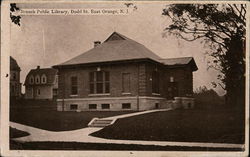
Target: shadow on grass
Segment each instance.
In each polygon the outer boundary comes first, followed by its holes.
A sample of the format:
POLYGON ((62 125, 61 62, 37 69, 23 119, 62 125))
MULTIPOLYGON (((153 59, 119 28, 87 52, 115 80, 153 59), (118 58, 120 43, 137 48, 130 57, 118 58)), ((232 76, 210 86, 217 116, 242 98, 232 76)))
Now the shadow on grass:
POLYGON ((189 147, 169 146, 165 146, 145 145, 140 145, 128 144, 130 145, 124 144, 112 144, 92 143, 88 143, 68 142, 35 142, 19 143, 14 141, 10 141, 10 149, 13 150, 100 150, 129 151, 245 151, 239 148, 216 148, 196 147, 189 147))

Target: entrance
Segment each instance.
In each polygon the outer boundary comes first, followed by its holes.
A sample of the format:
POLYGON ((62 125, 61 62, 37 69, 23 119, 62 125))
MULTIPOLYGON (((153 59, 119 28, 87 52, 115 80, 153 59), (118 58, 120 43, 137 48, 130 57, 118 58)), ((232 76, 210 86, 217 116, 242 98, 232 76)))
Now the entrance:
POLYGON ((170 100, 172 99, 173 101, 174 97, 177 97, 178 95, 178 83, 176 82, 169 82, 168 85, 167 99, 171 99, 170 100))

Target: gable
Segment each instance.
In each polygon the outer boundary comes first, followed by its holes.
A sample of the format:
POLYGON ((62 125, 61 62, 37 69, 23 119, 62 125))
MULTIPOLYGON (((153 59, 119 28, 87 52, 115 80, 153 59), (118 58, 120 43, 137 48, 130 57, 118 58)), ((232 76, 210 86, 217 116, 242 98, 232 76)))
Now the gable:
POLYGON ((124 40, 126 39, 119 34, 115 32, 111 34, 110 37, 108 37, 105 41, 105 42, 117 40, 124 40))

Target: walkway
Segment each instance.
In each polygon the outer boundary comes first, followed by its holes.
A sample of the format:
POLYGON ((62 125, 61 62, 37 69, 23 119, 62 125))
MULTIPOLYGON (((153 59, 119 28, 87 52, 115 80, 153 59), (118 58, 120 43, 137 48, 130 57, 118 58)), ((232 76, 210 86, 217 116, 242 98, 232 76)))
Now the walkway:
POLYGON ((144 114, 156 112, 165 111, 169 111, 173 109, 169 108, 167 109, 157 109, 144 111, 132 113, 120 115, 115 116, 111 117, 101 118, 102 119, 106 119, 104 120, 110 119, 108 120, 113 119, 118 119, 130 117, 144 114))
POLYGON ((90 136, 88 135, 90 134, 97 131, 101 130, 103 128, 86 128, 70 131, 63 131, 59 132, 51 131, 44 130, 28 126, 12 122, 10 122, 10 126, 17 129, 28 132, 31 134, 28 136, 22 137, 14 139, 14 140, 22 142, 42 141, 59 142, 74 142, 95 143, 99 143, 120 144, 129 144, 146 145, 167 146, 179 146, 196 147, 200 147, 221 148, 244 148, 244 144, 238 144, 216 143, 212 143, 190 142, 178 142, 156 141, 151 141, 129 140, 119 140, 107 139, 90 136))
POLYGON ((128 140, 115 140, 99 138, 91 136, 89 136, 89 134, 97 131, 103 128, 85 128, 77 130, 70 131, 66 131, 58 132, 48 131, 36 128, 23 125, 16 123, 12 122, 10 123, 11 127, 28 132, 32 135, 28 136, 14 139, 17 141, 24 142, 38 141, 69 142, 74 142, 95 143, 102 143, 123 144, 131 144, 146 145, 167 146, 179 146, 196 147, 200 147, 221 148, 242 148, 245 146, 241 144, 237 144, 215 143, 211 143, 189 142, 177 142, 155 141, 150 141, 128 140))

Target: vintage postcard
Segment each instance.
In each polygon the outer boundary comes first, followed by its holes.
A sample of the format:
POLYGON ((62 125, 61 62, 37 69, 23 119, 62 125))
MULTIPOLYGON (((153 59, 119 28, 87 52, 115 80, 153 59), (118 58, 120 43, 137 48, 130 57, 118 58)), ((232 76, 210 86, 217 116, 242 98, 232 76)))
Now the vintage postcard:
POLYGON ((195 1, 70 1, 6 1, 1 2, 1 141, 1 156, 139 156, 236 156, 241 157, 248 156, 249 116, 249 6, 247 1, 234 1, 230 2, 222 1, 199 2, 195 1))

